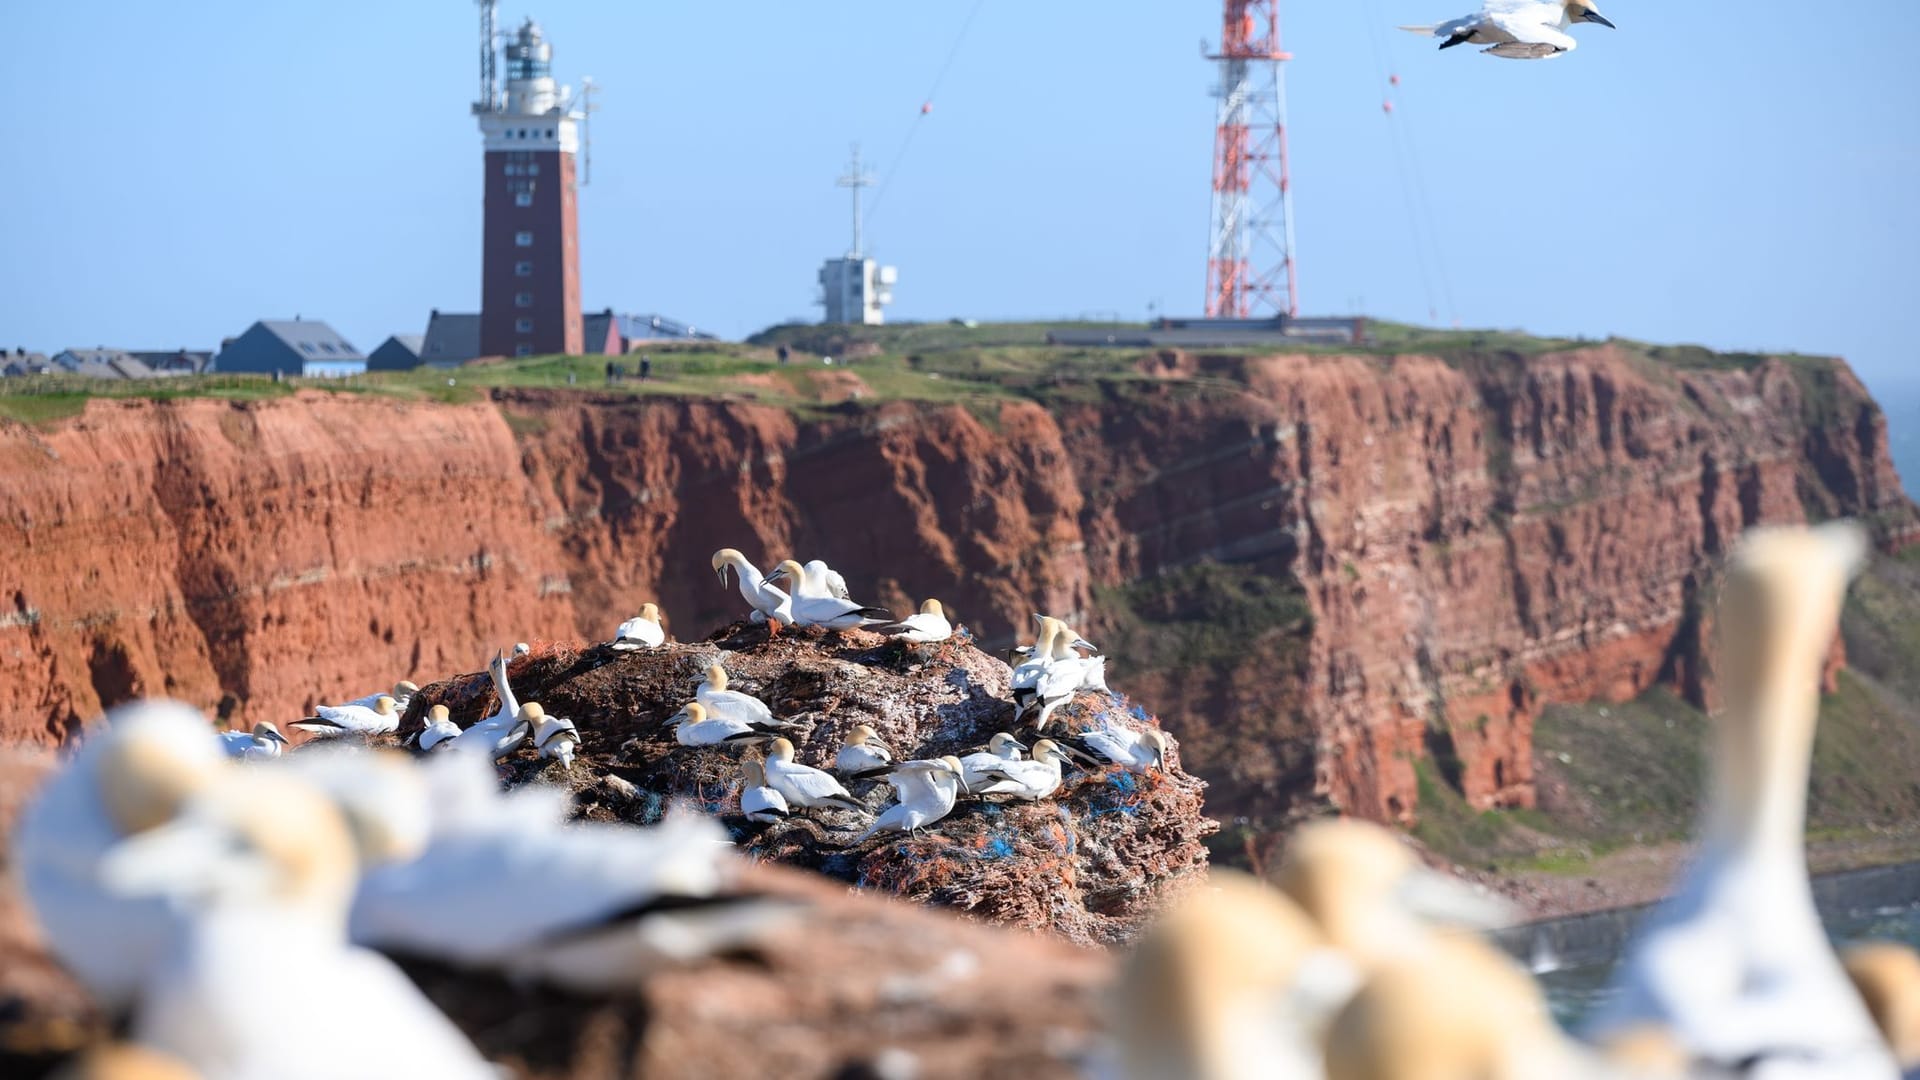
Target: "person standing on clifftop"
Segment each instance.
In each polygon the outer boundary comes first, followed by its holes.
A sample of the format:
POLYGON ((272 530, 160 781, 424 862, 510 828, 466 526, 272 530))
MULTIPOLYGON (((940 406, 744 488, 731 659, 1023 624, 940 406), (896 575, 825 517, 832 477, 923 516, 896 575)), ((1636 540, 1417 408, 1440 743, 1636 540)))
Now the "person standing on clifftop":
POLYGON ((649 355, 643 353, 640 363, 640 378, 642 382, 649 381, 652 367, 651 359, 649 355))

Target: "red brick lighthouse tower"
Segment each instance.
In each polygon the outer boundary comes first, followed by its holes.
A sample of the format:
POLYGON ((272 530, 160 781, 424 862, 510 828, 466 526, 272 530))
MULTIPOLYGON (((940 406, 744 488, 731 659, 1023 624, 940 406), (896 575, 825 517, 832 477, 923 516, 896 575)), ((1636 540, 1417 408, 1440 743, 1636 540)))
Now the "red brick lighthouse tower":
POLYGON ((559 93, 551 72, 552 49, 530 18, 508 39, 505 49, 505 91, 498 94, 493 86, 491 2, 483 0, 483 98, 474 108, 485 142, 485 182, 482 303, 479 347, 482 355, 519 356, 583 352, 575 174, 579 117, 559 93))

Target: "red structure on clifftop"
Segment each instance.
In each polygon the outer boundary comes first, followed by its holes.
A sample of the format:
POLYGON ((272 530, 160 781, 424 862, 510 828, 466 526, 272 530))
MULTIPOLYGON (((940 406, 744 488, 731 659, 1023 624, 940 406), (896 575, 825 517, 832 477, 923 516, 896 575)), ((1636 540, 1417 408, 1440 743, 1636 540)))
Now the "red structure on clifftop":
POLYGON ((1296 317, 1299 309, 1292 220, 1283 65, 1292 56, 1283 50, 1278 0, 1225 0, 1220 52, 1208 58, 1220 62, 1219 106, 1212 185, 1213 209, 1205 312, 1208 317, 1244 319, 1269 314, 1296 317))

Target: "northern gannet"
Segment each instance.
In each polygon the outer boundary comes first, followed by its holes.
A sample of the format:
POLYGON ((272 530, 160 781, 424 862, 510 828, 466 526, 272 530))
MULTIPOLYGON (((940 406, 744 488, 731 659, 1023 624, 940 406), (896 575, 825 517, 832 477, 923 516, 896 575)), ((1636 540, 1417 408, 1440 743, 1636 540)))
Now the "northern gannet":
POLYGON ((1106 722, 1099 728, 1085 732, 1075 737, 1075 741, 1084 749, 1111 763, 1121 765, 1134 772, 1143 773, 1150 769, 1166 770, 1165 758, 1169 745, 1165 733, 1157 728, 1140 731, 1106 722))
POLYGON ((685 704, 680 711, 667 718, 664 723, 673 730, 678 745, 693 747, 721 745, 730 742, 749 742, 762 740, 774 733, 758 728, 736 717, 710 717, 705 707, 696 701, 685 704))
POLYGON ((892 751, 877 739, 877 731, 870 725, 862 724, 855 727, 836 756, 834 771, 846 777, 854 777, 872 770, 885 770, 890 768, 894 759, 892 751))
POLYGON ((1052 740, 1042 739, 1034 743, 1031 760, 1002 762, 982 769, 984 784, 970 788, 971 793, 982 796, 1003 795, 1030 801, 1044 799, 1055 793, 1061 784, 1064 755, 1052 740))
POLYGON ((104 890, 97 874, 103 853, 123 838, 169 821, 188 797, 232 768, 202 713, 180 703, 154 700, 128 703, 108 711, 104 722, 31 799, 13 833, 8 857, 51 951, 108 1011, 124 1010, 181 926, 179 913, 161 897, 124 897, 104 890))
POLYGON ((1008 732, 999 732, 992 736, 985 751, 970 753, 959 758, 963 769, 962 780, 964 786, 971 791, 986 783, 985 769, 1013 761, 1020 761, 1027 747, 1008 732))
POLYGON ((757 728, 765 729, 773 727, 776 723, 769 707, 758 699, 743 692, 731 689, 729 677, 722 664, 714 663, 708 667, 706 678, 696 689, 695 698, 706 710, 709 715, 717 719, 735 719, 757 728))
POLYGON ((948 756, 937 759, 918 760, 899 763, 888 776, 900 800, 880 815, 869 829, 853 843, 858 844, 882 832, 904 832, 916 835, 918 829, 941 820, 953 810, 961 785, 962 768, 957 757, 948 756))
POLYGON ((712 556, 711 564, 724 588, 728 585, 729 569, 737 578, 739 591, 758 617, 757 621, 764 621, 769 625, 770 633, 777 634, 782 626, 794 623, 793 599, 789 593, 773 586, 738 549, 726 548, 718 551, 712 556))
POLYGON ((250 732, 228 731, 218 733, 220 742, 229 757, 247 760, 265 760, 278 757, 288 742, 272 723, 263 721, 255 724, 250 732))
POLYGON ((823 627, 832 630, 843 630, 892 622, 891 616, 887 609, 863 605, 841 596, 835 596, 828 583, 812 575, 798 563, 790 559, 779 564, 770 580, 789 579, 793 584, 792 597, 794 618, 799 625, 823 627))
POLYGON ((461 734, 459 726, 450 719, 450 710, 445 704, 436 704, 431 707, 424 728, 414 737, 414 747, 423 752, 433 752, 447 750, 451 745, 451 740, 461 734))
POLYGON ((582 742, 576 724, 569 719, 547 715, 542 707, 535 703, 529 703, 525 708, 526 718, 531 725, 530 736, 531 745, 543 758, 559 760, 563 768, 571 769, 575 754, 582 742))
POLYGON ((1838 617, 1850 577, 1866 555, 1866 537, 1856 525, 1837 523, 1814 528, 1784 527, 1751 530, 1737 547, 1721 592, 1721 681, 1727 705, 1717 721, 1699 853, 1674 894, 1645 919, 1614 979, 1619 994, 1588 1026, 1596 1036, 1650 1023, 1668 1027, 1695 1060, 1709 1067, 1739 1067, 1746 1076, 1890 1080, 1899 1073, 1822 930, 1812 897, 1803 846, 1809 766, 1817 720, 1820 666, 1837 632, 1838 617))
POLYGON ((1118 997, 1112 1023, 1121 1049, 1115 1072, 1129 1080, 1264 1080, 1271 1077, 1321 1077, 1318 1029, 1353 992, 1358 977, 1342 957, 1325 947, 1314 924, 1285 897, 1246 875, 1215 869, 1208 879, 1149 929, 1131 954, 1116 985, 1118 997))
POLYGON ((952 627, 939 600, 930 598, 923 602, 918 613, 889 625, 875 627, 879 632, 919 644, 928 644, 946 641, 952 636, 952 627))
POLYGON ((346 1076, 432 1076, 463 1080, 492 1080, 497 1072, 392 963, 373 951, 347 945, 345 929, 355 886, 356 852, 338 809, 289 770, 251 770, 220 779, 190 801, 178 819, 120 842, 101 862, 102 881, 124 895, 166 897, 185 910, 185 925, 142 990, 132 1029, 135 1041, 178 1058, 211 1080, 275 1076, 296 1080, 346 1076), (263 1025, 255 1013, 262 1001, 326 1003, 324 1008, 292 1008, 263 1025), (334 1010, 343 1008, 378 1022, 342 1023, 334 1010))
POLYGON ((400 718, 395 699, 388 694, 377 695, 373 706, 351 704, 339 706, 320 706, 316 708, 316 715, 291 722, 289 726, 318 738, 330 738, 348 734, 371 735, 392 733, 397 728, 400 718))
POLYGON ((1910 947, 1890 942, 1869 942, 1847 948, 1842 955, 1844 968, 1900 1068, 1909 1079, 1920 1072, 1920 957, 1910 947))
MULTIPOLYGON (((406 680, 399 680, 387 695, 394 699, 396 710, 404 714, 407 710, 413 696, 419 692, 419 687, 413 682, 406 680)), ((382 692, 374 692, 345 703, 347 705, 355 705, 370 708, 374 706, 382 695, 382 692)))
POLYGON ((778 791, 767 785, 764 770, 760 762, 752 759, 742 761, 743 783, 740 800, 742 814, 750 820, 765 823, 782 820, 790 815, 790 809, 785 799, 778 791))
POLYGON ((1483 52, 1507 58, 1520 59, 1550 58, 1576 49, 1577 40, 1565 31, 1576 22, 1591 22, 1614 29, 1614 24, 1600 14, 1594 4, 1577 0, 1486 0, 1481 12, 1432 26, 1404 26, 1400 29, 1443 39, 1441 50, 1464 44, 1489 45, 1483 52))
POLYGON ((1035 673, 1023 682, 1018 678, 1013 682, 1017 717, 1039 705, 1041 712, 1036 724, 1036 731, 1044 732, 1053 710, 1066 703, 1081 689, 1105 689, 1105 657, 1081 657, 1075 650, 1088 644, 1060 619, 1037 615, 1041 623, 1041 639, 1034 648, 1034 658, 1015 672, 1017 677, 1027 672, 1031 663, 1035 673))
POLYGON ((639 615, 620 624, 611 647, 616 651, 632 651, 659 647, 665 642, 665 635, 658 606, 653 602, 643 604, 639 615))
POLYGON ((1055 639, 1060 632, 1060 625, 1042 618, 1035 644, 1027 650, 1027 658, 1012 669, 1010 687, 1016 708, 1016 719, 1027 711, 1034 697, 1038 683, 1051 664, 1054 651, 1055 639))
POLYGON ((854 798, 829 772, 794 762, 795 749, 791 741, 783 737, 774 737, 769 744, 764 767, 767 784, 781 794, 792 809, 809 809, 818 808, 866 811, 866 806, 854 798))
POLYGON ((844 578, 839 572, 831 568, 824 560, 814 559, 807 562, 803 568, 811 580, 819 583, 825 594, 844 600, 850 598, 850 591, 844 578))
POLYGON ((508 681, 507 661, 504 655, 498 653, 488 668, 500 704, 494 713, 476 723, 448 742, 448 749, 458 752, 485 754, 496 761, 512 753, 525 743, 530 734, 531 726, 521 715, 521 707, 508 681))
POLYGON ((514 645, 512 652, 515 659, 530 655, 532 651, 531 645, 526 642, 519 642, 514 645))

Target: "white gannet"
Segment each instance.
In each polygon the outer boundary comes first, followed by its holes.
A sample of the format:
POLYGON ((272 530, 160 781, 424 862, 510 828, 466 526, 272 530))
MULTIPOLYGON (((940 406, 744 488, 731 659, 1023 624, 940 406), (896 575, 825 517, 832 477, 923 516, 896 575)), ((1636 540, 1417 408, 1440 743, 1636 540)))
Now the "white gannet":
POLYGON ((1098 654, 1100 650, 1071 627, 1064 620, 1034 612, 1032 616, 1038 626, 1043 628, 1050 623, 1057 625, 1063 638, 1063 644, 1072 649, 1083 650, 1090 654, 1098 654))
POLYGON ((1898 1071, 1824 935, 1813 901, 1803 847, 1806 797, 1817 716, 1821 664, 1837 632, 1839 612, 1850 577, 1867 552, 1864 534, 1855 525, 1836 523, 1813 528, 1783 527, 1750 530, 1737 547, 1721 591, 1721 679, 1726 705, 1717 719, 1699 853, 1674 894, 1644 920, 1614 978, 1619 995, 1588 1024, 1595 1036, 1650 1023, 1668 1027, 1693 1059, 1708 1066, 1738 1067, 1746 1077, 1891 1079, 1898 1071))
POLYGON ((416 734, 413 745, 422 752, 444 751, 451 746, 451 740, 461 734, 459 726, 451 720, 449 708, 443 704, 436 704, 431 707, 424 728, 416 734))
POLYGON ((1842 954, 1844 968, 1900 1068, 1909 1079, 1920 1072, 1920 957, 1909 947, 1892 942, 1874 941, 1848 947, 1842 954))
POLYGON ((569 719, 547 715, 542 707, 535 703, 529 703, 525 708, 526 718, 531 725, 530 736, 531 745, 543 758, 559 760, 563 768, 570 769, 581 742, 580 734, 574 722, 569 719))
POLYGON ((1056 636, 1060 633, 1060 626, 1043 619, 1034 645, 1027 650, 1027 659, 1012 669, 1010 687, 1016 708, 1016 720, 1026 712, 1034 697, 1038 683, 1051 665, 1056 636))
POLYGON ((946 641, 952 636, 952 627, 944 612, 944 608, 938 600, 930 598, 923 602, 918 613, 892 624, 876 627, 879 632, 919 644, 928 644, 946 641))
MULTIPOLYGON (((413 682, 400 679, 386 695, 394 698, 396 711, 405 714, 413 696, 419 692, 419 687, 413 682)), ((343 704, 372 708, 383 694, 377 691, 343 704)))
POLYGON ((793 615, 798 625, 823 627, 832 630, 844 630, 892 622, 891 615, 886 609, 863 605, 844 597, 835 596, 827 582, 816 578, 797 562, 790 559, 781 562, 768 580, 779 580, 784 577, 792 582, 793 615))
POLYGON ((855 777, 872 770, 884 770, 890 768, 894 759, 892 751, 877 739, 877 731, 870 725, 862 724, 855 727, 836 756, 834 771, 845 777, 855 777))
POLYGON ((783 796, 791 808, 798 810, 820 808, 866 811, 866 806, 854 798, 830 773, 794 761, 795 749, 791 741, 783 737, 774 737, 768 746, 764 769, 767 783, 783 796))
POLYGON ((289 770, 246 771, 218 780, 189 802, 178 819, 122 841, 101 862, 102 881, 124 895, 167 897, 184 910, 185 925, 143 987, 132 1028, 135 1041, 180 1059, 210 1080, 274 1077, 301 1080, 346 1076, 423 1076, 491 1080, 497 1072, 391 961, 369 950, 347 945, 345 928, 355 886, 356 854, 350 835, 337 809, 289 770), (265 1025, 254 1014, 261 1001, 326 1003, 327 1008, 294 1008, 265 1025), (378 1022, 341 1024, 334 1010, 347 1008, 378 1022))
POLYGON ((532 651, 531 645, 526 642, 517 642, 513 648, 512 653, 515 658, 530 655, 532 651))
POLYGON ((685 704, 680 711, 663 722, 674 729, 677 743, 684 746, 708 746, 735 743, 743 744, 760 742, 776 735, 794 730, 792 725, 779 721, 763 726, 753 724, 734 716, 712 717, 698 701, 685 704))
POLYGON ((755 621, 765 621, 771 633, 777 635, 782 626, 794 624, 793 599, 789 593, 773 586, 750 561, 737 549, 725 548, 714 553, 711 562, 723 588, 727 586, 729 569, 737 576, 739 591, 757 617, 755 621))
POLYGON ((889 777, 900 801, 881 813, 870 828, 853 843, 858 844, 882 832, 905 832, 915 836, 918 829, 941 820, 953 810, 961 785, 962 769, 958 758, 947 756, 943 758, 903 762, 895 766, 889 777))
POLYGON ((449 750, 468 753, 483 753, 496 760, 511 754, 526 742, 531 732, 531 725, 521 714, 521 707, 508 681, 506 658, 498 652, 488 668, 500 704, 494 713, 471 726, 447 743, 449 750))
POLYGON ((971 793, 982 796, 1003 795, 1029 801, 1045 799, 1055 793, 1061 785, 1064 755, 1052 740, 1042 739, 1034 743, 1031 761, 1003 761, 999 764, 987 766, 981 770, 985 782, 977 788, 970 787, 971 793))
POLYGON ((288 726, 318 738, 330 738, 348 734, 371 735, 392 733, 397 728, 400 718, 395 699, 388 694, 376 695, 375 703, 371 706, 358 705, 320 706, 316 708, 316 715, 291 722, 288 726))
POLYGON ((1111 763, 1121 765, 1134 772, 1145 773, 1149 768, 1166 770, 1165 757, 1169 746, 1165 733, 1157 728, 1138 731, 1106 721, 1100 728, 1082 733, 1074 738, 1081 748, 1111 763))
POLYGON ((1043 636, 1051 642, 1051 648, 1043 652, 1036 644, 1035 654, 1044 664, 1025 698, 1016 690, 1016 716, 1037 705, 1041 708, 1035 731, 1044 732, 1054 710, 1070 701, 1082 689, 1107 690, 1104 676, 1106 660, 1104 656, 1082 657, 1075 650, 1082 647, 1090 647, 1077 633, 1060 620, 1044 616, 1036 616, 1041 620, 1043 636))
POLYGON ((11 838, 8 857, 50 950, 108 1011, 124 1010, 181 925, 178 913, 162 897, 129 898, 104 891, 97 875, 101 856, 120 839, 171 820, 184 799, 231 768, 203 714, 181 703, 153 700, 118 705, 30 800, 11 838))
POLYGON ((962 783, 970 791, 987 783, 984 770, 1012 761, 1020 761, 1027 747, 1008 732, 999 732, 992 736, 985 751, 970 753, 959 758, 963 769, 962 783))
POLYGON ((1614 24, 1599 13, 1595 4, 1578 0, 1486 0, 1480 13, 1429 26, 1404 26, 1400 29, 1443 39, 1441 50, 1464 44, 1489 45, 1483 52, 1502 57, 1517 59, 1540 59, 1561 55, 1577 48, 1577 40, 1565 31, 1575 22, 1590 22, 1614 29, 1614 24))
POLYGON ((695 698, 712 717, 736 719, 756 727, 769 727, 776 724, 770 708, 763 702, 743 692, 731 689, 729 677, 722 664, 714 663, 708 667, 705 680, 696 688, 695 698))
POLYGON ((809 580, 817 583, 824 594, 843 600, 850 598, 850 592, 844 577, 823 560, 813 559, 804 564, 803 568, 809 580))
POLYGON ((643 603, 639 616, 620 623, 611 647, 617 651, 632 651, 659 647, 665 642, 665 635, 658 606, 654 602, 643 603))
POLYGON ((230 757, 246 760, 265 760, 278 757, 288 742, 271 722, 262 721, 255 724, 250 732, 226 731, 218 733, 222 747, 230 757))
POLYGON ((742 814, 750 820, 765 823, 782 820, 789 816, 790 810, 785 798, 776 790, 766 784, 764 769, 758 760, 747 759, 742 762, 743 782, 740 800, 742 814))

